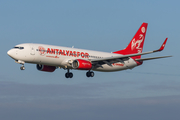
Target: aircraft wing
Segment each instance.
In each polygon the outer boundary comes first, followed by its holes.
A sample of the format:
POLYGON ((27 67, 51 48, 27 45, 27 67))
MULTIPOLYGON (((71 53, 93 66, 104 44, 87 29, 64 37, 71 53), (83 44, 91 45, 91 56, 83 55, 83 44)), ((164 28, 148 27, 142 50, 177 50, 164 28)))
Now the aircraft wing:
MULTIPOLYGON (((131 57, 136 56, 149 54, 152 53, 159 52, 163 50, 166 44, 168 38, 167 37, 159 49, 157 50, 146 52, 134 54, 123 55, 108 57, 107 58, 93 59, 91 60, 92 64, 99 64, 100 66, 104 64, 107 64, 111 66, 111 64, 118 62, 123 62, 124 60, 128 60, 130 56, 131 57)), ((136 59, 134 60, 140 61, 149 60, 163 58, 168 57, 172 57, 170 56, 164 56, 160 57, 148 58, 136 59)))

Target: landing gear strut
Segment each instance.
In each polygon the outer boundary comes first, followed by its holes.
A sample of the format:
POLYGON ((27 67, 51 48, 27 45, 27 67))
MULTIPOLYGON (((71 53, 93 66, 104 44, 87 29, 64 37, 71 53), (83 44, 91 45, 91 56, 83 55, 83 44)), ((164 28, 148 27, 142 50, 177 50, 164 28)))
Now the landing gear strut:
POLYGON ((94 77, 94 72, 90 71, 89 70, 86 74, 87 77, 94 77))
POLYGON ((73 77, 73 73, 69 72, 69 69, 66 70, 68 70, 66 74, 65 75, 66 78, 72 78, 73 77))
POLYGON ((15 61, 15 62, 22 65, 20 68, 21 70, 25 70, 24 63, 25 65, 25 62, 20 60, 19 60, 15 61))

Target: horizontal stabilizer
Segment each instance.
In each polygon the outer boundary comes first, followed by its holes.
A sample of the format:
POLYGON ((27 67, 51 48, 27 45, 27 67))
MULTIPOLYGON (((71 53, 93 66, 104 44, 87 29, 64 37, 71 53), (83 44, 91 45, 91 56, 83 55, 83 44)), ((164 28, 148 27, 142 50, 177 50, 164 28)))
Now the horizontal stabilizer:
POLYGON ((150 60, 163 58, 171 57, 173 56, 160 56, 162 57, 157 57, 147 58, 135 59, 137 61, 143 61, 150 60))

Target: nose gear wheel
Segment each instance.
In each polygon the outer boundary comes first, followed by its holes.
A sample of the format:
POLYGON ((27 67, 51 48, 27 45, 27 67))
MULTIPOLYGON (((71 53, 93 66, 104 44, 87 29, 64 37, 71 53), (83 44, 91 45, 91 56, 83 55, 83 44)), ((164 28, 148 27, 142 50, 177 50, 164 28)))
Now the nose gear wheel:
POLYGON ((25 68, 23 64, 20 68, 21 70, 25 70, 25 68))

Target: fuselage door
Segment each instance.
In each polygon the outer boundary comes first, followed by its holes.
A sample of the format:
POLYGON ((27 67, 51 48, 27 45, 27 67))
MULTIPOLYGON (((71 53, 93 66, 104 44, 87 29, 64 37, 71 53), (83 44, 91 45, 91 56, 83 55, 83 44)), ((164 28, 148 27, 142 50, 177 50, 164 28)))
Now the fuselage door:
POLYGON ((31 55, 35 55, 35 50, 33 45, 30 45, 30 53, 31 55))

